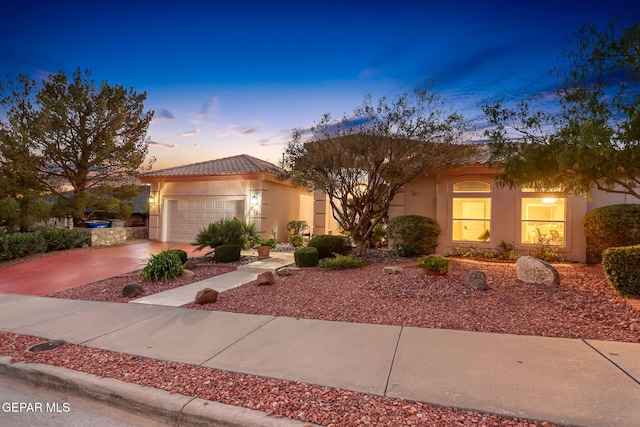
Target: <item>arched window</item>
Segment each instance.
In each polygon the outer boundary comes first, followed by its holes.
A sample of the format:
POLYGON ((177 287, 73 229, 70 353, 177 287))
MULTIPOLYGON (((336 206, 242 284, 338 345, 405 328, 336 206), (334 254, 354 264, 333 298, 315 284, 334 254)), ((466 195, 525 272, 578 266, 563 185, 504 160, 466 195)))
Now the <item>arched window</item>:
POLYGON ((454 197, 452 201, 452 241, 479 242, 486 242, 490 241, 491 208, 491 199, 490 194, 492 190, 490 183, 478 180, 470 180, 466 181, 461 181, 453 184, 453 189, 454 197))

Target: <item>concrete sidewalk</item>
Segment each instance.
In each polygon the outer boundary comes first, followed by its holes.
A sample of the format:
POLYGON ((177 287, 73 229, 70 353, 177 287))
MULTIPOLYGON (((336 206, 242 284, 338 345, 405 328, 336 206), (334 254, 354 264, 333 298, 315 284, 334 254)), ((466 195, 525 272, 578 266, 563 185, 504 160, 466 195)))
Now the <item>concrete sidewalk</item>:
POLYGON ((6 294, 0 296, 0 330, 67 341, 71 343, 159 359, 199 365, 236 372, 311 383, 361 392, 576 426, 638 426, 640 416, 640 344, 464 332, 459 331, 336 322, 132 304, 89 302, 6 294))

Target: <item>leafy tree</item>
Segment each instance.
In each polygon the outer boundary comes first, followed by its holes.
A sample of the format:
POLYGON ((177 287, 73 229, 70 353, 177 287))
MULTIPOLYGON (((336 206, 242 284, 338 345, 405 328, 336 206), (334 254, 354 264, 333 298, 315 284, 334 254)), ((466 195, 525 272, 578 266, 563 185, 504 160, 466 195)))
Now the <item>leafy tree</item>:
POLYGON ((640 199, 640 24, 622 28, 619 21, 614 21, 602 32, 593 24, 583 25, 563 54, 566 67, 557 67, 556 71, 563 81, 557 90, 558 100, 556 113, 546 113, 535 98, 518 101, 514 107, 503 100, 486 103, 482 108, 493 127, 486 132, 491 146, 490 164, 503 169, 497 177, 499 183, 512 187, 523 185, 541 188, 563 188, 567 194, 588 194, 593 187, 603 191, 627 194, 640 199))
MULTIPOLYGON (((29 175, 38 181, 22 187, 57 194, 61 203, 59 207, 78 219, 89 205, 112 204, 115 200, 126 199, 134 195, 135 179, 143 166, 148 149, 147 129, 153 115, 152 111, 143 112, 146 93, 139 94, 120 85, 110 85, 105 81, 98 85, 90 79, 90 71, 83 72, 78 68, 70 79, 61 71, 38 84, 25 75, 20 75, 15 83, 9 82, 3 86, 2 100, 4 105, 10 106, 6 113, 6 120, 1 122, 2 150, 3 165, 9 165, 22 176, 29 175), (71 198, 64 198, 64 193, 71 188, 73 194, 71 198), (24 147, 22 151, 14 149, 16 145, 24 147)), ((10 182, 6 185, 17 187, 15 183, 10 182)))
POLYGON ((311 190, 322 190, 328 196, 335 219, 344 230, 351 233, 359 253, 363 254, 375 227, 387 216, 391 200, 405 184, 416 181, 427 175, 435 175, 457 163, 464 162, 465 157, 476 151, 472 145, 456 144, 467 128, 461 115, 446 110, 444 103, 429 85, 425 88, 415 87, 412 92, 404 93, 392 99, 383 97, 375 104, 369 95, 352 115, 334 121, 328 113, 308 131, 297 129, 293 131, 293 141, 286 147, 283 165, 287 172, 282 178, 290 178, 295 185, 311 190))

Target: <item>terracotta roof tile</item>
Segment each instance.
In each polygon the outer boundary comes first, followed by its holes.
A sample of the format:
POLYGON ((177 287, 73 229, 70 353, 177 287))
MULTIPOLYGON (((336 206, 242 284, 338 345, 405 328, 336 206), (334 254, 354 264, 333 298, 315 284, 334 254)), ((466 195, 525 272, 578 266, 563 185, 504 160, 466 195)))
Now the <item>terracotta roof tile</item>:
POLYGON ((141 174, 142 177, 171 176, 217 175, 245 173, 265 172, 277 174, 281 169, 276 166, 263 160, 244 154, 240 155, 191 164, 149 172, 141 174))

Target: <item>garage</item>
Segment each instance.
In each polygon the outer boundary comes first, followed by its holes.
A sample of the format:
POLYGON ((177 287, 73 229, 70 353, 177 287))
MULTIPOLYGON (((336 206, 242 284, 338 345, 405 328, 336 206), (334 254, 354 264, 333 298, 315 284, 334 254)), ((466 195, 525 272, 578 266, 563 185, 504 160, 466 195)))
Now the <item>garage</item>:
POLYGON ((241 218, 244 216, 244 202, 241 200, 166 200, 166 239, 163 241, 187 243, 193 243, 198 233, 210 224, 224 218, 229 219, 236 217, 241 218))

